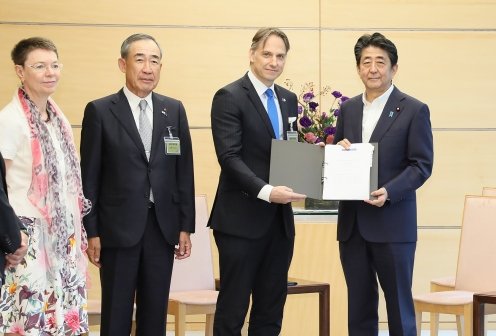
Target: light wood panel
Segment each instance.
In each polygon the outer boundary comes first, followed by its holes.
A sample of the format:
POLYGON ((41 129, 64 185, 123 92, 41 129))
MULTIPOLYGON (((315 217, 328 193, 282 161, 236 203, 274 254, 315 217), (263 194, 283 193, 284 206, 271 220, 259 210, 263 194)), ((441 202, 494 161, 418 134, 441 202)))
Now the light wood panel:
POLYGON ((360 28, 378 27, 384 29, 399 29, 404 28, 415 29, 478 28, 494 28, 494 17, 496 13, 496 4, 490 0, 471 1, 467 0, 410 0, 406 1, 388 0, 371 1, 363 0, 321 0, 322 26, 326 28, 336 28, 353 30, 360 28))
MULTIPOLYGON (((419 225, 424 228, 420 229, 414 276, 414 292, 428 291, 430 279, 455 273, 460 221, 464 194, 479 194, 483 185, 496 185, 496 180, 491 172, 496 154, 489 144, 494 143, 496 134, 489 132, 435 132, 436 162, 434 173, 430 180, 418 192, 418 217, 419 225), (475 138, 474 142, 461 142, 457 139, 469 137, 475 138), (460 152, 464 152, 464 159, 460 158, 460 152), (489 155, 478 155, 484 151, 489 155), (446 229, 438 228, 443 226, 450 227, 446 229)), ((331 323, 333 334, 339 335, 345 333, 346 323, 346 288, 340 264, 335 228, 331 220, 325 223, 298 223, 294 256, 289 276, 321 281, 325 281, 331 283, 331 323)), ((205 140, 210 137, 210 130, 192 130, 195 159, 196 189, 198 193, 207 193, 210 207, 215 193, 219 169, 211 142, 205 140)), ((316 299, 293 297, 287 301, 284 335, 298 335, 298 328, 314 328, 314 324, 306 321, 314 321, 317 313, 317 304, 316 299)), ((380 314, 381 325, 385 327, 387 320, 384 301, 381 295, 380 314)), ((218 255, 213 241, 214 269, 218 277, 218 255)), ((452 321, 449 317, 442 321, 452 321)))
MULTIPOLYGON (((339 244, 336 240, 336 219, 330 219, 326 222, 300 222, 297 217, 295 251, 290 271, 290 276, 319 281, 329 282, 331 286, 331 335, 347 335, 346 285, 339 257, 339 244)), ((414 282, 413 291, 417 293, 428 292, 430 279, 441 276, 455 274, 460 229, 420 229, 419 231, 419 237, 415 259, 414 282)), ((288 304, 290 304, 286 307, 282 335, 316 335, 317 331, 311 333, 318 325, 315 319, 318 314, 318 303, 315 298, 288 297, 288 304), (289 323, 295 319, 309 322, 304 324, 289 323)), ((379 318, 382 327, 386 327, 387 323, 386 307, 382 291, 380 291, 379 318)), ((453 322, 451 318, 446 318, 441 321, 453 322)))
POLYGON ((269 25, 285 27, 290 26, 314 27, 318 24, 319 10, 319 1, 313 1, 303 3, 295 1, 267 1, 259 0, 234 2, 222 0, 201 1, 189 0, 176 1, 144 0, 139 2, 123 1, 104 1, 92 0, 81 2, 74 1, 64 2, 53 0, 48 0, 41 2, 31 1, 20 7, 18 2, 9 0, 2 0, 1 4, 0 21, 43 22, 53 22, 75 24, 85 23, 109 25, 173 25, 188 26, 194 25, 203 26, 231 26, 235 27, 244 26, 256 27, 269 25))
MULTIPOLYGON (((117 67, 121 43, 127 36, 138 31, 150 34, 156 38, 164 51, 163 65, 160 82, 155 91, 181 100, 185 106, 191 126, 209 126, 212 97, 217 90, 244 75, 249 67, 248 53, 252 37, 256 29, 241 30, 175 29, 160 29, 81 27, 59 27, 47 26, 37 27, 35 32, 32 26, 3 26, 5 33, 0 34, 0 43, 6 47, 0 51, 0 73, 5 76, 0 91, 0 103, 10 100, 18 81, 15 75, 9 52, 20 39, 36 35, 45 36, 53 40, 59 50, 59 57, 64 66, 60 82, 54 97, 72 123, 77 125, 81 124, 84 107, 90 101, 117 92, 124 84, 124 75, 117 67)), ((317 46, 319 41, 319 34, 314 31, 288 31, 288 36, 293 46, 289 53, 286 70, 280 78, 280 85, 287 78, 299 81, 317 80, 319 75, 317 46)))
MULTIPOLYGON (((339 257, 338 243, 336 239, 336 216, 322 222, 315 221, 301 222, 296 215, 296 227, 295 248, 289 275, 293 277, 330 283, 330 300, 331 304, 330 311, 331 335, 347 335, 347 326, 344 322, 346 318, 346 287, 339 257)), ((292 296, 288 302, 295 304, 286 307, 282 335, 296 336, 301 335, 318 335, 318 302, 315 298, 309 299, 307 295, 292 296), (300 321, 294 324, 290 321, 300 321)))
POLYGON ((220 172, 220 168, 215 153, 210 129, 206 129, 202 130, 191 130, 194 156, 195 178, 195 188, 196 194, 203 194, 207 195, 208 205, 210 209, 214 201, 216 191, 220 172))
MULTIPOLYGON (((400 89, 424 101, 430 106, 434 128, 461 127, 496 127, 496 114, 487 112, 492 108, 491 99, 484 99, 492 95, 492 79, 496 77, 496 67, 492 66, 492 49, 484 47, 496 36, 481 33, 474 36, 467 33, 458 33, 457 39, 442 33, 426 33, 416 37, 409 33, 389 33, 390 37, 397 43, 400 54, 400 69, 395 81, 400 89), (475 63, 470 55, 473 50, 480 50, 480 59, 475 63), (408 50, 429 50, 429 54, 415 53, 408 50), (454 66, 446 65, 448 59, 454 66), (434 73, 436 81, 431 80, 434 73)), ((149 32, 158 37, 165 50, 164 66, 158 91, 182 100, 187 109, 191 125, 198 126, 209 126, 211 98, 217 89, 241 76, 247 70, 247 49, 252 32, 240 31, 153 30, 149 32), (218 57, 198 57, 197 49, 214 56, 219 49, 207 41, 212 40, 226 41, 224 56, 231 61, 218 57), (183 36, 178 46, 174 46, 177 33, 183 36)), ((122 39, 134 31, 87 29, 66 27, 58 30, 42 29, 37 33, 52 37, 59 47, 61 60, 65 65, 61 82, 55 96, 72 123, 80 124, 85 104, 91 100, 117 91, 123 84, 123 75, 117 68, 118 49, 122 39), (91 45, 94 51, 90 56, 81 52, 80 44, 91 45), (103 42, 92 43, 98 35, 103 42), (72 40, 63 39, 65 35, 73 36, 72 40)), ((322 85, 328 84, 350 96, 360 93, 363 89, 356 72, 352 49, 356 39, 362 33, 339 32, 323 32, 322 37, 322 85)), ((317 32, 291 31, 289 34, 293 44, 286 70, 279 80, 281 84, 288 77, 298 84, 308 81, 318 81, 318 54, 308 54, 307 45, 311 50, 318 44, 317 32)), ((0 91, 0 99, 6 102, 10 98, 17 83, 9 57, 10 47, 0 51, 0 70, 5 79, 0 91)), ((12 46, 22 37, 30 36, 30 29, 15 26, 0 37, 3 45, 12 46)))
MULTIPOLYGON (((347 335, 347 289, 339 257, 339 244, 336 240, 336 219, 330 219, 324 222, 300 222, 297 215, 295 250, 289 276, 331 283, 331 335, 347 335)), ((430 279, 445 275, 455 274, 460 228, 440 229, 421 228, 419 232, 414 273, 414 282, 413 291, 417 293, 428 292, 430 279)), ((315 298, 294 297, 288 297, 288 304, 286 308, 282 334, 294 336, 301 335, 316 335, 317 332, 311 333, 318 325, 315 318, 318 314, 318 303, 315 298), (301 323, 290 323, 296 319, 301 323)), ((387 325, 387 316, 385 303, 382 291, 380 291, 379 319, 383 328, 387 325)), ((452 318, 445 318, 441 320, 451 322, 452 318)))
MULTIPOLYGON (((496 186, 496 150, 492 145, 496 140, 496 114, 492 113, 493 82, 496 77, 494 58, 496 35, 494 28, 496 3, 491 0, 428 0, 399 1, 391 0, 350 0, 272 1, 231 2, 223 0, 200 2, 193 0, 178 1, 106 2, 91 0, 79 3, 50 0, 26 3, 28 8, 10 0, 0 0, 0 77, 0 107, 10 100, 17 82, 9 54, 14 44, 22 38, 39 35, 53 39, 59 49, 61 60, 65 66, 55 98, 74 125, 80 125, 84 106, 88 101, 113 93, 123 86, 124 78, 117 67, 120 44, 125 37, 136 32, 144 32, 155 36, 165 52, 161 81, 156 91, 183 100, 191 126, 208 129, 192 129, 197 193, 207 193, 210 207, 213 202, 219 171, 209 127, 211 99, 216 90, 241 76, 248 68, 247 54, 252 36, 258 27, 268 25, 283 26, 290 39, 291 49, 286 69, 279 82, 291 78, 297 91, 300 85, 308 81, 331 86, 349 96, 362 92, 362 84, 356 74, 353 47, 357 38, 365 32, 383 31, 399 48, 399 71, 395 81, 399 88, 429 104, 434 130, 435 160, 433 175, 418 192, 418 220, 420 228, 414 277, 414 292, 427 291, 431 278, 453 274, 455 270, 459 230, 464 194, 479 194, 483 186, 496 186), (489 128, 485 133, 471 128, 489 128), (451 132, 438 129, 457 128, 451 132)), ((339 260, 335 221, 303 223, 300 219, 296 228, 297 232, 291 276, 329 282, 331 286, 331 335, 346 335, 346 289, 339 260)), ((282 335, 317 335, 317 295, 293 295, 287 299, 282 335)), ((100 296, 98 273, 94 267, 89 267, 92 278, 90 297, 100 296)), ((380 316, 381 326, 386 325, 385 304, 381 301, 380 316)), ((218 276, 217 252, 214 244, 214 272, 218 276)), ((330 97, 320 101, 324 110, 330 106, 330 97)), ((74 131, 78 148, 80 129, 75 126, 74 131)))
MULTIPOLYGON (((489 112, 493 110, 492 98, 494 89, 493 81, 496 76, 496 68, 494 64, 494 47, 496 43, 496 33, 492 32, 433 32, 403 31, 395 32, 385 31, 384 34, 394 42, 397 47, 399 58, 398 62, 399 68, 394 80, 399 89, 427 103, 431 111, 431 120, 434 128, 496 128, 496 114, 489 112)), ((376 30, 368 31, 322 31, 322 83, 329 83, 351 97, 363 92, 363 86, 357 74, 353 48, 357 40, 362 34, 375 32, 376 30)))
MULTIPOLYGON (((496 142, 496 133, 492 132, 434 132, 435 154, 434 170, 430 179, 417 191, 418 205, 418 222, 420 226, 458 226, 460 217, 462 213, 463 197, 467 194, 479 194, 484 186, 496 185, 496 177, 492 172, 496 162, 496 149, 491 144, 496 142), (462 141, 458 140, 470 137, 474 142, 462 141)), ((193 129, 191 132, 193 145, 195 168, 195 184, 196 194, 207 194, 210 206, 214 198, 220 170, 213 146, 210 129, 193 129)), ((79 129, 74 129, 76 144, 79 149, 79 129)), ((305 272, 310 270, 305 268, 305 272)))
POLYGON ((496 185, 496 175, 493 170, 496 165, 496 149, 493 145, 496 141, 496 132, 445 131, 434 132, 434 167, 432 177, 417 191, 418 205, 418 221, 419 225, 435 226, 440 225, 460 225, 464 196, 468 194, 480 194, 483 186, 489 186, 496 185))
MULTIPOLYGON (((331 289, 331 335, 347 335, 347 330, 347 290, 339 258, 338 243, 336 239, 336 224, 335 219, 330 219, 324 222, 301 222, 297 216, 295 249, 289 276, 331 283, 331 289)), ((459 229, 419 229, 419 240, 417 244, 413 292, 418 293, 429 291, 429 283, 430 279, 441 276, 454 274, 456 270, 456 258, 458 251, 459 229)), ((292 295, 288 297, 283 324, 282 336, 318 335, 318 295, 305 295, 292 295)), ((91 279, 90 298, 99 297, 100 293, 98 271, 91 265, 90 270, 91 279)), ((384 299, 381 290, 379 309, 381 326, 385 327, 387 323, 387 317, 384 299)), ((215 245, 213 242, 214 255, 214 266, 218 263, 215 245)), ((189 322, 198 322, 199 318, 188 318, 189 322)), ((452 322, 452 318, 443 318, 442 322, 452 322)))

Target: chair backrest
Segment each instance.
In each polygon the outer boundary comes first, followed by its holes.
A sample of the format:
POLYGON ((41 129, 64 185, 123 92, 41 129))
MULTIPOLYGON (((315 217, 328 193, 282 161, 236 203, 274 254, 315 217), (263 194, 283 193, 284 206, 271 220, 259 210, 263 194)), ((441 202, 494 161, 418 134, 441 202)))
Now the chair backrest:
POLYGON ((462 223, 455 286, 455 290, 464 290, 476 292, 496 291, 496 251, 495 247, 496 227, 495 223, 496 217, 496 197, 484 196, 466 196, 465 200, 462 223))
POLYGON ((496 196, 496 187, 483 187, 482 194, 484 196, 496 196))
POLYGON ((207 226, 208 214, 207 200, 205 195, 196 195, 195 200, 196 214, 195 233, 191 235, 192 247, 192 252, 190 257, 182 260, 175 260, 172 275, 170 291, 172 292, 198 290, 215 290, 215 281, 213 271, 213 264, 211 248, 210 230, 207 226))

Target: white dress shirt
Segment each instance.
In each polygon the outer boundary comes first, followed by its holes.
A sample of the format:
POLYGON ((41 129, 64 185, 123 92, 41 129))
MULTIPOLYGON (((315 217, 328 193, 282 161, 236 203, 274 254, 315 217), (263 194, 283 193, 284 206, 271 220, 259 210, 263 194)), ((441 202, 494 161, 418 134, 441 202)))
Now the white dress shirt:
POLYGON ((139 119, 140 109, 139 104, 143 99, 147 101, 146 114, 148 118, 153 130, 153 111, 152 92, 147 96, 143 98, 137 96, 133 93, 124 85, 123 91, 127 99, 131 109, 133 116, 135 122, 138 130, 139 130, 139 119))
POLYGON ((394 88, 394 85, 391 85, 388 90, 378 97, 371 102, 366 101, 366 94, 363 92, 362 99, 364 106, 363 110, 362 129, 362 142, 365 143, 369 142, 372 134, 383 111, 385 105, 388 99, 394 88))
MULTIPOLYGON (((267 112, 267 97, 265 91, 269 88, 271 88, 274 93, 274 99, 277 109, 278 113, 279 135, 279 139, 283 138, 282 137, 283 127, 280 107, 279 104, 276 93, 274 89, 274 83, 271 87, 268 87, 264 84, 253 74, 251 70, 248 71, 248 76, 255 89, 263 104, 267 112)), ((270 195, 273 188, 270 184, 266 184, 260 191, 257 198, 270 202, 270 195)))
MULTIPOLYGON (((145 113, 150 122, 151 127, 153 131, 153 112, 152 93, 143 98, 137 96, 128 89, 127 86, 124 86, 123 91, 127 99, 131 109, 133 117, 137 127, 138 131, 140 126, 139 123, 139 117, 141 110, 139 104, 143 99, 147 101, 147 105, 145 113)), ((150 201, 154 203, 154 198, 152 189, 150 186, 150 201)))

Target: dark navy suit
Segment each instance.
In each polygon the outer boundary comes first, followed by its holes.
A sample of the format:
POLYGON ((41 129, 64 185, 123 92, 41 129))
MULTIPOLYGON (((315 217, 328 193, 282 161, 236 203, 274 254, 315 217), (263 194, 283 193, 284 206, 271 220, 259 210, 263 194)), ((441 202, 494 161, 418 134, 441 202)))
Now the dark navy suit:
POLYGON ((178 243, 180 231, 194 232, 195 217, 193 165, 192 147, 187 118, 181 101, 152 92, 153 110, 153 129, 150 159, 148 160, 128 101, 122 89, 118 93, 90 102, 85 109, 81 139, 81 164, 83 188, 86 197, 92 201, 93 209, 83 220, 89 238, 100 237, 102 249, 101 255, 102 315, 101 335, 116 336, 129 335, 134 298, 136 290, 137 320, 137 335, 163 335, 173 261, 174 245, 178 243), (181 155, 165 155, 164 138, 169 136, 169 128, 172 136, 180 139, 181 155), (150 187, 153 191, 154 207, 150 203, 150 187))
MULTIPOLYGON (((417 233, 416 191, 428 178, 431 174, 433 163, 433 140, 428 106, 394 87, 369 141, 379 143, 378 180, 378 188, 385 187, 389 198, 381 208, 359 201, 341 201, 339 208, 337 236, 340 243, 340 256, 348 288, 349 336, 362 336, 377 335, 378 321, 377 311, 378 299, 377 277, 385 294, 390 335, 416 335, 415 318, 411 289, 417 233)), ((362 94, 345 102, 342 106, 337 126, 334 144, 345 138, 352 143, 362 143, 362 125, 363 107, 362 94)))

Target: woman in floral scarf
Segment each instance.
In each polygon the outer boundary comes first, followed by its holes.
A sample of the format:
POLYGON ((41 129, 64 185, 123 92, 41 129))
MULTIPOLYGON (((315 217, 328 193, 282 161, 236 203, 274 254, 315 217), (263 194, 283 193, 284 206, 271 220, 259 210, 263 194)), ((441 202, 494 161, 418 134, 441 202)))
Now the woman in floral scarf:
POLYGON ((29 237, 27 256, 18 266, 8 268, 0 300, 0 331, 8 335, 79 335, 88 331, 86 304, 86 261, 84 253, 87 245, 86 234, 82 225, 82 216, 91 208, 82 193, 79 163, 73 141, 71 127, 59 108, 50 97, 55 92, 63 64, 59 63, 57 50, 53 42, 43 38, 34 37, 20 41, 14 48, 11 55, 21 84, 10 103, 0 111, 0 150, 4 157, 7 169, 7 182, 11 204, 27 228, 29 237))

